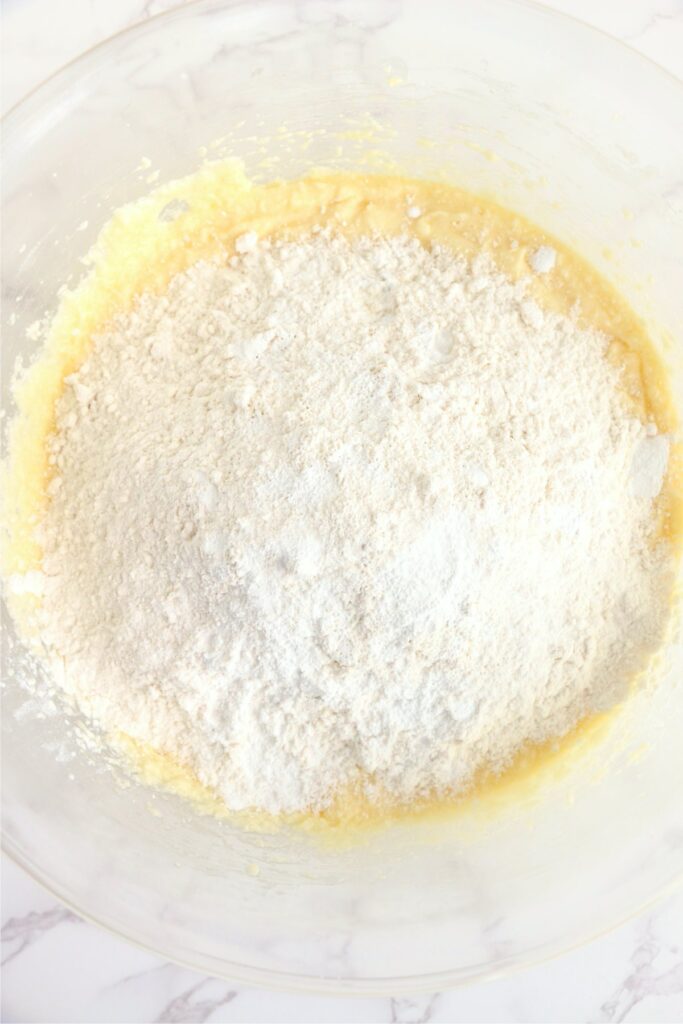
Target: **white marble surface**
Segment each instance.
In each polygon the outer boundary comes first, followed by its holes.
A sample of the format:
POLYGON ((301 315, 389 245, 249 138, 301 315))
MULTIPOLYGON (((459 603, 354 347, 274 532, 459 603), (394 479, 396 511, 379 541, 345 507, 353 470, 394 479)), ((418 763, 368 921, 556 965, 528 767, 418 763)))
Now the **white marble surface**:
MULTIPOLYGON (((683 893, 670 898, 653 910, 596 941, 556 960, 511 977, 457 991, 410 998, 356 999, 296 995, 244 989, 166 963, 78 919, 5 858, 2 881, 2 1020, 7 1021, 215 1022, 224 1021, 434 1021, 507 1022, 636 1021, 678 1022, 683 1020, 683 893)), ((6 110, 43 78, 94 43, 133 22, 174 6, 174 0, 31 0, 3 0, 2 107, 6 110)), ((629 43, 678 75, 683 74, 683 0, 553 0, 553 5, 591 23, 629 43)))

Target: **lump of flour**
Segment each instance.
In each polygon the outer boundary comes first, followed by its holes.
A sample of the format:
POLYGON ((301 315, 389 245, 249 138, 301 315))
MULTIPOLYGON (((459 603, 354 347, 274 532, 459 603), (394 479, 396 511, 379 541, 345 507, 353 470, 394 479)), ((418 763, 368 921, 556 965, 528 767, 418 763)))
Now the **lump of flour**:
POLYGON ((566 318, 544 312, 482 256, 470 264, 437 246, 428 251, 410 238, 347 240, 322 232, 296 242, 271 243, 245 234, 232 258, 198 264, 172 281, 165 296, 148 295, 98 339, 87 362, 66 382, 49 451, 55 475, 40 538, 44 548, 43 576, 26 584, 41 593, 40 635, 67 691, 98 722, 166 752, 189 767, 233 809, 257 807, 273 813, 323 808, 340 790, 359 785, 401 802, 465 787, 484 764, 500 770, 524 745, 563 733, 590 710, 613 702, 658 639, 667 608, 668 565, 652 539, 652 503, 664 473, 664 448, 630 412, 616 370, 605 358, 606 338, 566 318))

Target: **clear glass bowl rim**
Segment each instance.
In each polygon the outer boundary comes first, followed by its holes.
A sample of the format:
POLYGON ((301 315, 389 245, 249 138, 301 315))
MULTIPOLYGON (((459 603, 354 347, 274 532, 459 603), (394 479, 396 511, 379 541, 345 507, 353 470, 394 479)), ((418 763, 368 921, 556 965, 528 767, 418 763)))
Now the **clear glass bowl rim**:
MULTIPOLYGON (((648 898, 608 923, 572 942, 560 941, 509 958, 498 967, 484 966, 479 970, 457 968, 428 974, 394 977, 324 979, 310 975, 274 971, 196 953, 190 948, 165 949, 162 941, 157 946, 127 929, 124 922, 107 919, 106 913, 92 911, 60 885, 59 880, 31 861, 3 832, 0 844, 4 855, 49 893, 80 917, 144 951, 191 970, 231 981, 276 991, 290 991, 346 996, 387 996, 433 992, 506 976, 522 969, 544 963, 598 939, 678 891, 683 883, 683 865, 678 879, 661 887, 648 898)), ((127 40, 153 33, 160 24, 166 25, 192 17, 200 10, 220 9, 230 5, 230 0, 185 0, 174 7, 127 26, 103 39, 64 64, 41 81, 9 108, 0 119, 0 125, 4 136, 22 132, 22 122, 44 107, 49 107, 56 93, 72 84, 127 40)), ((511 8, 541 14, 552 21, 569 25, 633 66, 639 65, 646 74, 657 76, 678 88, 683 109, 683 80, 655 60, 629 44, 575 15, 549 7, 538 0, 495 0, 511 8)), ((476 6, 477 0, 455 0, 459 5, 476 6)), ((404 0, 417 6, 423 0, 404 0)), ((266 5, 273 0, 251 0, 266 5)), ((367 0, 369 5, 380 0, 367 0)))

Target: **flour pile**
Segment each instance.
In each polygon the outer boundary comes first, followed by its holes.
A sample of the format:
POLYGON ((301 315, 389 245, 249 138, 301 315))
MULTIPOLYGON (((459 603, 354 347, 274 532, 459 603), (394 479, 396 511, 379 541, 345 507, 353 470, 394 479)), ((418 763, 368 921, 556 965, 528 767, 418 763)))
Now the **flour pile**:
POLYGON ((54 476, 40 538, 45 550, 42 574, 30 584, 41 591, 40 635, 62 685, 106 730, 123 731, 184 763, 234 809, 257 807, 273 813, 322 808, 348 786, 405 803, 423 795, 462 790, 481 767, 503 768, 523 745, 563 734, 589 711, 614 702, 658 640, 666 614, 670 575, 666 557, 653 541, 653 504, 666 464, 666 440, 633 416, 601 335, 542 309, 482 256, 471 263, 408 238, 345 240, 322 231, 292 243, 240 238, 236 257, 198 264, 174 279, 162 297, 148 296, 97 339, 88 361, 67 382, 50 447, 54 476))

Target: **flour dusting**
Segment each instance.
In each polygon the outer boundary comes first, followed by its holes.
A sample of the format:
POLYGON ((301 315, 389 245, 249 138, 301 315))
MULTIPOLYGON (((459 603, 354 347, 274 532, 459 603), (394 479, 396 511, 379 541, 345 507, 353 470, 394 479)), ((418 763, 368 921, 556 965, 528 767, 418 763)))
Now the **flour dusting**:
MULTIPOLYGON (((637 419, 620 387, 620 371, 606 359, 607 338, 569 318, 545 312, 483 255, 470 263, 435 245, 430 251, 408 237, 344 239, 323 231, 294 242, 268 242, 252 232, 239 237, 236 256, 198 264, 174 278, 164 296, 146 295, 97 339, 86 363, 67 380, 50 446, 50 504, 38 533, 44 552, 42 572, 14 579, 14 587, 41 596, 38 626, 46 657, 80 707, 108 731, 122 731, 186 764, 233 809, 256 807, 273 813, 322 808, 348 786, 405 803, 424 795, 463 790, 482 766, 503 769, 523 746, 563 734, 587 713, 618 700, 659 639, 667 608, 671 566, 653 537, 653 504, 666 468, 666 441, 637 419)), ((550 271, 555 252, 537 250, 535 270, 550 271)))

